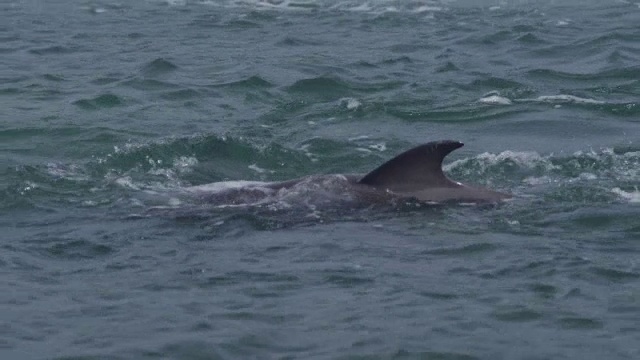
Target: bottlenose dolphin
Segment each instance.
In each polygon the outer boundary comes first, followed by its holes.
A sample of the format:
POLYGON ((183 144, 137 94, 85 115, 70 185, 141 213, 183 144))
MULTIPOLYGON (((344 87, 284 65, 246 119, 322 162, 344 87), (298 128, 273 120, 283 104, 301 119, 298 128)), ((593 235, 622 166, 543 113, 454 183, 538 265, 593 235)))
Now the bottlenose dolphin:
POLYGON ((360 179, 357 183, 364 185, 391 192, 402 197, 414 198, 420 201, 433 202, 498 202, 511 197, 510 195, 482 188, 474 187, 450 180, 442 171, 442 161, 450 152, 463 146, 463 142, 448 140, 444 140, 421 145, 404 152, 383 164, 360 179))
POLYGON ((450 152, 463 146, 462 142, 450 140, 442 140, 428 143, 415 147, 400 154, 366 174, 326 175, 311 175, 296 179, 279 182, 257 182, 249 181, 225 182, 226 186, 216 186, 224 183, 216 183, 188 188, 189 193, 196 194, 202 201, 224 205, 244 205, 259 204, 267 199, 283 202, 287 200, 300 201, 300 195, 314 194, 313 208, 319 203, 336 202, 380 203, 405 199, 431 203, 496 203, 511 197, 510 195, 483 188, 474 187, 450 180, 442 171, 442 161, 450 152))

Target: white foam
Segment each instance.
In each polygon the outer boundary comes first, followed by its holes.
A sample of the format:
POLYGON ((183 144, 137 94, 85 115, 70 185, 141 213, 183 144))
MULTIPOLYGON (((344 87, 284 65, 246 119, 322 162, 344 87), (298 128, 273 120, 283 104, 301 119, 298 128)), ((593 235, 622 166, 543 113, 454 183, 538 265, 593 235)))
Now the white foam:
POLYGON ((361 3, 363 4, 349 8, 350 11, 359 12, 370 12, 374 9, 367 3, 361 3))
MULTIPOLYGON (((417 1, 377 0, 373 1, 369 0, 349 0, 345 1, 323 0, 199 0, 198 4, 218 7, 241 8, 246 7, 257 10, 298 11, 344 11, 362 13, 366 13, 378 15, 388 13, 403 13, 420 14, 447 11, 446 4, 452 0, 432 1, 417 1)), ((174 5, 178 5, 187 0, 155 0, 174 5)))
POLYGON ((595 174, 591 173, 581 173, 578 177, 579 179, 584 180, 597 180, 598 178, 599 177, 595 174))
POLYGON ((558 95, 550 95, 540 96, 534 99, 519 99, 516 101, 525 102, 539 102, 557 104, 567 103, 586 104, 590 104, 594 105, 605 104, 605 102, 593 99, 577 97, 579 96, 560 94, 558 95))
POLYGON ((476 157, 480 159, 486 160, 494 164, 508 159, 513 161, 521 165, 525 165, 530 164, 547 161, 546 159, 536 152, 532 152, 528 151, 521 152, 515 151, 507 150, 497 154, 491 154, 486 152, 481 154, 476 157))
POLYGON ((164 167, 160 167, 163 163, 162 159, 157 160, 147 157, 147 161, 153 167, 146 172, 152 175, 163 176, 175 184, 173 187, 180 185, 179 174, 189 173, 198 162, 198 160, 194 157, 190 157, 182 156, 173 160, 172 167, 168 168, 164 167))
POLYGON ((491 95, 482 98, 478 100, 478 102, 486 104, 497 105, 511 105, 512 101, 508 98, 497 95, 491 95))
POLYGON ((175 178, 175 173, 172 169, 160 168, 155 168, 148 171, 148 173, 152 175, 161 175, 166 177, 167 178, 171 179, 175 178))
POLYGON ((33 182, 29 181, 25 181, 25 186, 20 190, 20 194, 23 195, 25 195, 25 193, 34 189, 39 188, 39 185, 33 182))
POLYGON ((371 138, 369 137, 371 136, 366 135, 359 135, 361 136, 352 137, 347 140, 351 142, 355 141, 364 140, 371 138))
POLYGON ((381 152, 386 151, 387 148, 385 143, 379 143, 377 144, 369 145, 369 148, 377 150, 381 152))
POLYGON ((80 9, 85 10, 93 14, 98 14, 105 13, 107 10, 104 8, 99 7, 91 5, 92 6, 84 6, 80 7, 80 9))
POLYGON ((616 188, 611 189, 611 193, 612 192, 617 195, 621 198, 628 201, 630 203, 640 203, 640 191, 636 187, 634 191, 631 191, 628 192, 616 187, 616 188))
POLYGON ((554 181, 548 176, 542 176, 540 177, 528 177, 524 179, 523 178, 523 183, 534 186, 539 185, 548 184, 554 181))
POLYGON ((448 171, 456 167, 464 164, 475 159, 485 162, 489 166, 495 165, 507 160, 514 162, 520 167, 531 168, 544 164, 547 170, 559 169, 559 167, 553 164, 547 159, 536 152, 521 152, 508 150, 497 154, 493 154, 486 152, 478 155, 474 158, 460 159, 443 166, 444 170, 448 171))
POLYGON ((140 190, 140 187, 134 183, 130 176, 126 176, 124 177, 120 177, 114 180, 114 183, 119 186, 136 190, 140 190))
POLYGON ((180 173, 184 173, 192 171, 195 166, 199 163, 196 157, 181 156, 181 157, 174 159, 173 164, 173 168, 180 173))
POLYGON ((50 162, 52 163, 47 163, 47 173, 52 176, 59 178, 63 178, 68 180, 77 181, 87 181, 90 177, 84 173, 80 166, 72 164, 70 165, 66 165, 50 162))
POLYGON ((412 11, 412 12, 416 13, 431 12, 438 12, 443 11, 443 8, 438 6, 434 6, 422 5, 412 11))
POLYGON ((211 193, 221 192, 234 189, 247 188, 253 188, 257 189, 264 188, 269 183, 258 181, 249 181, 239 180, 237 181, 226 181, 218 182, 195 186, 190 187, 186 188, 187 191, 194 192, 213 192, 211 193))
MULTIPOLYGON (((248 168, 258 173, 263 173, 267 172, 268 170, 261 168, 256 164, 252 164, 248 166, 248 168)), ((273 171, 269 171, 269 172, 273 173, 273 171)))
POLYGON ((362 106, 361 102, 354 98, 341 98, 340 101, 341 105, 345 106, 348 110, 356 110, 362 106))
POLYGON ((311 145, 312 144, 303 144, 305 145, 301 145, 298 150, 302 151, 311 161, 312 162, 317 162, 318 160, 318 159, 315 154, 312 153, 309 149, 311 145))

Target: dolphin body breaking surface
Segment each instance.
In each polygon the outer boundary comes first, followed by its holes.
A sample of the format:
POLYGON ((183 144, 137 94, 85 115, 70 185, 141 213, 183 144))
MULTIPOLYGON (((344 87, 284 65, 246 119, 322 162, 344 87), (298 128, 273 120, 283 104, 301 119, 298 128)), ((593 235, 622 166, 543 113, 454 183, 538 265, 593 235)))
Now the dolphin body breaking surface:
POLYGON ((442 160, 454 150, 463 146, 462 141, 444 140, 427 143, 413 148, 398 155, 367 174, 327 175, 311 175, 296 179, 278 182, 240 181, 216 183, 190 187, 186 191, 197 196, 201 201, 222 206, 245 206, 266 204, 270 206, 277 203, 287 205, 302 201, 312 208, 327 203, 386 203, 404 199, 428 203, 497 203, 511 197, 511 195, 483 188, 469 186, 449 179, 442 171, 442 160))

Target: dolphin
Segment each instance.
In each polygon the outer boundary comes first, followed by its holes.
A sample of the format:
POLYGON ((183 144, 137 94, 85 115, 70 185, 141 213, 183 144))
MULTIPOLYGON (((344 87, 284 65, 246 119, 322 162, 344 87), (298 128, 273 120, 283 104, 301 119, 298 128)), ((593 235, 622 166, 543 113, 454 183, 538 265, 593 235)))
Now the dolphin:
POLYGON ((390 192, 402 197, 407 197, 426 202, 468 202, 495 203, 511 198, 511 195, 483 188, 475 187, 451 180, 442 172, 442 163, 444 158, 454 150, 464 146, 462 142, 450 140, 431 142, 413 148, 398 155, 367 174, 358 181, 359 184, 390 192))
POLYGON ((244 181, 217 183, 190 187, 187 191, 197 194, 205 202, 230 205, 258 204, 265 199, 281 199, 293 198, 291 194, 315 194, 318 202, 344 201, 374 203, 395 201, 399 199, 415 200, 427 203, 497 203, 510 198, 509 194, 463 184, 449 179, 442 171, 442 160, 454 150, 464 146, 462 142, 451 140, 441 140, 427 143, 413 148, 398 155, 366 174, 357 174, 311 175, 296 179, 278 182, 262 182, 244 181), (224 183, 227 186, 217 186, 224 183))

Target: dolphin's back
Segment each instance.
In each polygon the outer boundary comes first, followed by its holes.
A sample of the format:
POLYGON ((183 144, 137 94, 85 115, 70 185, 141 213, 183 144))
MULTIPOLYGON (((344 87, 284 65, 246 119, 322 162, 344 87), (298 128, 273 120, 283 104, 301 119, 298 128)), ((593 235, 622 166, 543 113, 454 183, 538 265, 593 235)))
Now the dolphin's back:
POLYGON ((396 198, 411 198, 428 202, 496 202, 510 197, 510 195, 458 183, 447 178, 442 170, 443 159, 452 151, 463 146, 462 142, 447 140, 425 144, 411 149, 393 158, 364 176, 356 174, 311 175, 295 179, 278 182, 235 182, 217 183, 189 188, 189 191, 194 193, 207 202, 218 203, 222 206, 230 205, 258 205, 269 203, 290 205, 296 203, 313 204, 314 208, 331 202, 351 206, 361 203, 371 203, 388 202, 396 198))
POLYGON ((459 184, 448 179, 442 171, 442 163, 445 156, 454 150, 463 146, 461 142, 449 140, 431 142, 411 149, 393 158, 369 173, 357 182, 361 184, 372 186, 378 188, 384 188, 392 191, 401 192, 413 191, 426 188, 459 187, 459 184))

